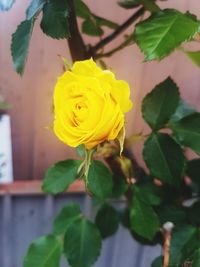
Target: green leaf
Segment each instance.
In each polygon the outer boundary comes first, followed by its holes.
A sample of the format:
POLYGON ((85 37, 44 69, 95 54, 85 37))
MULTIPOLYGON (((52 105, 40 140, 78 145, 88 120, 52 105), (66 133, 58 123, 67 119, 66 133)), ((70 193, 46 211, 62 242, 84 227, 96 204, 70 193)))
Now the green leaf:
POLYGON ((105 26, 111 29, 116 29, 119 25, 116 23, 112 21, 96 15, 94 13, 93 16, 96 21, 97 25, 101 26, 105 26))
POLYGON ((113 176, 113 184, 112 197, 116 198, 120 198, 127 190, 128 189, 128 185, 126 181, 125 182, 125 178, 117 174, 113 176))
POLYGON ((140 6, 138 5, 143 5, 145 9, 153 13, 153 12, 157 12, 161 9, 155 4, 155 0, 122 0, 124 1, 120 1, 119 0, 118 5, 126 9, 130 9, 140 6))
POLYGON ((103 200, 108 197, 112 194, 112 189, 113 185, 112 176, 110 172, 107 168, 102 162, 96 160, 91 163, 88 174, 88 188, 93 195, 98 199, 103 200))
POLYGON ((200 141, 199 143, 200 137, 200 113, 194 113, 185 117, 179 121, 172 124, 171 127, 176 137, 179 141, 179 142, 183 144, 184 146, 189 147, 197 153, 200 154, 200 141))
POLYGON ((192 267, 199 267, 200 265, 200 248, 198 248, 195 252, 192 263, 191 264, 192 267))
POLYGON ((32 33, 34 24, 34 20, 33 18, 30 20, 26 20, 21 23, 17 28, 16 32, 12 35, 11 48, 12 58, 14 66, 14 67, 17 73, 22 75, 24 70, 25 65, 28 53, 28 51, 30 40, 32 33))
POLYGON ((85 157, 85 146, 83 145, 78 145, 80 146, 76 147, 76 151, 79 156, 81 157, 85 157))
POLYGON ((119 1, 118 4, 120 6, 126 9, 131 9, 136 7, 140 5, 141 5, 141 0, 121 0, 123 1, 119 1))
POLYGON ((58 267, 60 261, 62 248, 60 243, 55 236, 51 235, 47 235, 40 238, 33 242, 30 246, 28 250, 27 254, 24 259, 23 267, 58 267))
POLYGON ((152 15, 152 16, 136 25, 134 37, 136 42, 142 51, 145 55, 145 60, 147 61, 155 59, 159 60, 166 56, 179 46, 184 42, 190 40, 195 34, 199 29, 199 23, 193 18, 190 15, 181 13, 177 10, 171 9, 166 9, 152 15))
POLYGON ((12 8, 13 4, 14 4, 15 0, 0 0, 0 11, 7 11, 12 8))
POLYGON ((199 68, 200 66, 200 51, 192 51, 182 50, 192 61, 192 62, 198 66, 199 68))
POLYGON ((77 175, 78 169, 80 165, 81 161, 77 160, 65 160, 67 161, 62 161, 57 163, 48 169, 45 175, 42 187, 43 191, 49 193, 56 194, 65 191, 71 183, 72 183, 78 178, 77 175))
POLYGON ((26 11, 26 19, 29 20, 36 16, 42 9, 47 0, 32 0, 32 1, 26 11))
POLYGON ((156 4, 154 0, 140 0, 145 9, 151 12, 151 13, 158 12, 160 9, 158 5, 156 4))
POLYGON ((194 203, 191 207, 187 208, 187 213, 189 222, 194 225, 199 225, 200 223, 200 218, 199 214, 200 210, 200 201, 198 201, 194 203))
POLYGON ((77 16, 82 18, 85 19, 89 18, 91 16, 91 12, 87 5, 82 1, 80 0, 75 0, 74 2, 76 13, 77 16))
POLYGON ((94 23, 99 26, 105 26, 112 29, 116 29, 118 26, 118 24, 112 21, 96 15, 90 11, 90 9, 88 7, 83 1, 79 0, 75 0, 74 2, 75 4, 76 14, 77 16, 86 20, 93 20, 93 24, 94 23))
POLYGON ((152 183, 148 183, 146 184, 142 184, 139 186, 137 186, 137 189, 143 197, 143 200, 148 203, 146 204, 154 205, 156 206, 160 204, 162 199, 161 190, 160 188, 156 186, 152 183))
POLYGON ((186 219, 186 214, 183 208, 179 207, 177 207, 174 205, 162 205, 158 207, 157 212, 158 215, 160 220, 161 224, 163 224, 169 221, 173 223, 174 223, 175 226, 183 225, 185 223, 186 219))
POLYGON ((104 32, 103 31, 96 22, 92 19, 89 18, 85 20, 82 25, 82 32, 88 35, 93 36, 99 36, 103 35, 104 32))
POLYGON ((142 196, 139 192, 135 186, 134 188, 134 195, 131 207, 130 213, 131 227, 133 231, 134 231, 141 236, 150 240, 152 240, 156 233, 159 229, 159 221, 158 217, 154 211, 150 204, 149 204, 145 201, 144 200, 142 196))
POLYGON ((119 211, 119 216, 120 222, 124 227, 129 229, 130 227, 130 223, 131 225, 130 220, 130 211, 127 207, 125 208, 124 209, 119 211))
POLYGON ((178 89, 176 85, 170 77, 169 77, 154 88, 143 100, 142 107, 142 111, 143 117, 150 126, 154 129, 159 129, 163 127, 169 120, 172 115, 175 111, 178 105, 179 101, 179 93, 178 89))
POLYGON ((112 206, 108 204, 104 204, 99 210, 97 214, 95 219, 95 223, 97 226, 101 234, 102 238, 107 238, 107 237, 112 235, 117 231, 119 224, 119 216, 117 212, 112 206))
POLYGON ((93 264, 97 259, 100 254, 101 246, 101 237, 98 228, 92 223, 86 219, 84 218, 80 218, 80 219, 75 221, 74 223, 69 226, 66 232, 64 239, 64 253, 69 263, 72 267, 89 267, 93 265, 93 264))
POLYGON ((69 17, 69 12, 70 12, 67 0, 50 0, 44 5, 43 10, 43 15, 41 23, 41 28, 45 34, 53 38, 57 39, 61 39, 66 38, 70 36, 69 27, 67 18, 69 17))
POLYGON ((172 116, 169 122, 171 124, 178 121, 187 116, 191 114, 196 113, 196 110, 191 106, 183 100, 181 99, 180 98, 179 103, 177 109, 176 109, 174 114, 172 116))
POLYGON ((181 148, 169 135, 160 133, 153 133, 146 141, 144 145, 143 154, 144 159, 151 173, 155 178, 159 179, 164 182, 175 185, 179 184, 184 172, 185 163, 185 159, 181 148))
POLYGON ((200 184, 200 158, 195 158, 197 159, 194 159, 188 162, 186 172, 188 176, 193 180, 191 181, 197 182, 195 183, 200 184))
POLYGON ((195 202, 192 206, 191 206, 187 208, 186 208, 188 220, 190 223, 196 226, 198 226, 200 223, 200 218, 199 214, 200 210, 200 201, 195 202))
POLYGON ((81 214, 80 208, 78 204, 74 203, 72 203, 64 207, 55 219, 54 221, 53 228, 54 233, 58 235, 65 233, 67 229, 73 222, 79 218, 80 218, 81 214))
POLYGON ((163 267, 163 256, 160 256, 155 259, 154 260, 151 265, 151 267, 163 267))
POLYGON ((186 260, 188 259, 188 258, 191 254, 197 244, 197 235, 196 228, 190 225, 189 225, 178 228, 176 231, 173 232, 170 248, 170 264, 168 265, 175 266, 181 264, 186 260))

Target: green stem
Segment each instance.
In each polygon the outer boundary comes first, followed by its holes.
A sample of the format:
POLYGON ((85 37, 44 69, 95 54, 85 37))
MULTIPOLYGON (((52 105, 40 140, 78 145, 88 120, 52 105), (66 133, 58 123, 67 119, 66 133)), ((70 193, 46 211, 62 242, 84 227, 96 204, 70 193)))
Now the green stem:
POLYGON ((95 147, 95 149, 91 149, 89 150, 85 149, 85 158, 80 166, 78 171, 79 175, 79 176, 83 178, 85 182, 85 187, 87 192, 88 190, 87 191, 88 185, 88 174, 89 170, 92 160, 93 155, 96 149, 95 147))
POLYGON ((105 57, 109 57, 113 55, 115 53, 119 51, 127 46, 132 44, 134 43, 133 39, 133 35, 129 35, 127 39, 118 46, 111 50, 105 53, 101 54, 97 54, 95 58, 98 59, 105 57))
POLYGON ((141 16, 145 13, 145 9, 143 7, 139 9, 129 18, 109 35, 103 39, 98 43, 95 46, 91 47, 91 54, 94 55, 96 54, 96 52, 109 43, 114 39, 126 29, 141 16))
POLYGON ((89 150, 86 150, 86 156, 85 160, 86 158, 85 163, 85 176, 87 182, 87 178, 90 166, 92 159, 92 158, 94 151, 93 149, 89 150))

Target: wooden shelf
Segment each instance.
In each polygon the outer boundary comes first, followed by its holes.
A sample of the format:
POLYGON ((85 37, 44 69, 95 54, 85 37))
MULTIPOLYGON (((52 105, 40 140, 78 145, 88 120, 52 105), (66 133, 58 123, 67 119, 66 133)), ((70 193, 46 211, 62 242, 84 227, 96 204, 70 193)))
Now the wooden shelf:
MULTIPOLYGON (((42 182, 38 180, 22 180, 20 181, 16 181, 12 183, 6 184, 0 184, 0 196, 9 194, 12 195, 42 195, 45 193, 41 191, 41 188, 42 182)), ((69 187, 66 193, 83 193, 84 191, 84 185, 82 181, 76 181, 69 187)))

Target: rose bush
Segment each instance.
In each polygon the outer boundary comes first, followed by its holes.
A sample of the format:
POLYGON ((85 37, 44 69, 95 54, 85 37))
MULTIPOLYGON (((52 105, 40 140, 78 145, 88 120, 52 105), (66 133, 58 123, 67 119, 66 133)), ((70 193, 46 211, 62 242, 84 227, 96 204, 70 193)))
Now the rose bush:
POLYGON ((124 126, 124 113, 130 110, 132 106, 132 103, 130 99, 130 89, 128 84, 122 80, 116 80, 115 76, 110 70, 103 70, 97 66, 93 59, 88 60, 79 61, 74 64, 71 70, 67 71, 59 78, 55 87, 54 102, 55 117, 54 124, 54 130, 58 138, 68 145, 74 147, 84 144, 87 149, 91 149, 98 144, 106 140, 112 140, 116 139, 120 131, 124 126))
MULTIPOLYGON (((124 152, 122 153, 124 137, 124 115, 131 107, 129 87, 124 81, 117 81, 112 71, 102 71, 90 58, 97 60, 104 68, 107 63, 103 60, 134 43, 143 52, 145 61, 162 60, 172 52, 184 53, 200 68, 200 52, 197 44, 197 50, 189 50, 185 43, 193 41, 199 42, 200 21, 197 14, 183 13, 176 9, 175 1, 171 1, 133 0, 117 0, 119 6, 127 10, 130 14, 126 20, 119 24, 92 11, 85 1, 80 0, 31 0, 26 12, 26 19, 20 23, 12 37, 11 49, 14 68, 19 74, 23 74, 35 21, 41 19, 40 27, 45 34, 54 39, 68 39, 69 48, 73 61, 84 60, 75 63, 72 69, 59 78, 55 90, 54 104, 55 108, 55 121, 54 128, 57 135, 63 142, 71 146, 83 145, 75 149, 81 160, 69 159, 58 162, 49 168, 45 175, 42 187, 44 192, 54 194, 63 193, 77 179, 83 179, 86 193, 94 199, 95 207, 95 218, 88 219, 77 203, 70 203, 61 209, 53 223, 52 232, 34 241, 30 246, 25 257, 23 267, 58 267, 63 254, 71 267, 91 267, 99 257, 103 239, 113 235, 121 225, 127 228, 132 236, 143 245, 163 245, 163 253, 150 264, 151 255, 139 260, 146 266, 156 267, 183 266, 189 262, 195 267, 200 267, 199 217, 200 209, 200 148, 199 144, 200 128, 200 113, 182 98, 177 84, 169 77, 158 84, 143 98, 141 111, 144 121, 149 125, 148 132, 133 133, 126 139, 124 152), (147 168, 141 168, 134 155, 132 148, 137 141, 143 141, 143 158, 147 168), (119 139, 119 144, 104 142, 97 150, 91 148, 106 140, 110 140, 119 139), (191 161, 187 156, 191 149, 194 156, 191 161), (90 39, 85 39, 85 34, 89 35, 90 39), (121 36, 117 42, 112 41, 121 36), (126 199, 124 205, 119 204, 126 199), (131 25, 132 29, 125 31, 131 25), (97 37, 96 41, 90 38, 97 37)), ((111 261, 127 267, 128 261, 132 267, 137 265, 138 257, 133 262, 127 258, 129 250, 123 250, 124 242, 118 256, 123 258, 117 263, 117 258, 111 261)), ((187 7, 191 12, 191 7, 183 3, 181 7, 182 12, 187 7)), ((4 4, 4 10, 9 8, 11 0, 4 4)), ((136 56, 126 50, 137 64, 136 56)), ((162 66, 154 64, 153 69, 162 66)), ((94 1, 86 1, 89 5, 94 1)), ((148 80, 148 74, 143 78, 148 80)), ((102 8, 106 5, 102 1, 102 8)), ((185 75, 190 72, 185 70, 185 75)))

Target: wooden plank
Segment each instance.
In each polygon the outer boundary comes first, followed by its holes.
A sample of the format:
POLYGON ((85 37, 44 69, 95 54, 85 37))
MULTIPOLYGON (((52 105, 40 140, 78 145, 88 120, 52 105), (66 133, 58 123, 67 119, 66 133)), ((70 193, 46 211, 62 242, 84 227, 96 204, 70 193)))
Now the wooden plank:
MULTIPOLYGON (((41 195, 45 193, 41 191, 41 188, 42 182, 38 180, 31 180, 27 181, 23 180, 25 181, 18 181, 8 184, 0 184, 0 196, 7 195, 7 194, 14 195, 41 195)), ((83 181, 79 181, 81 180, 74 182, 68 189, 66 192, 67 193, 82 193, 86 190, 84 190, 84 185, 83 181)))

